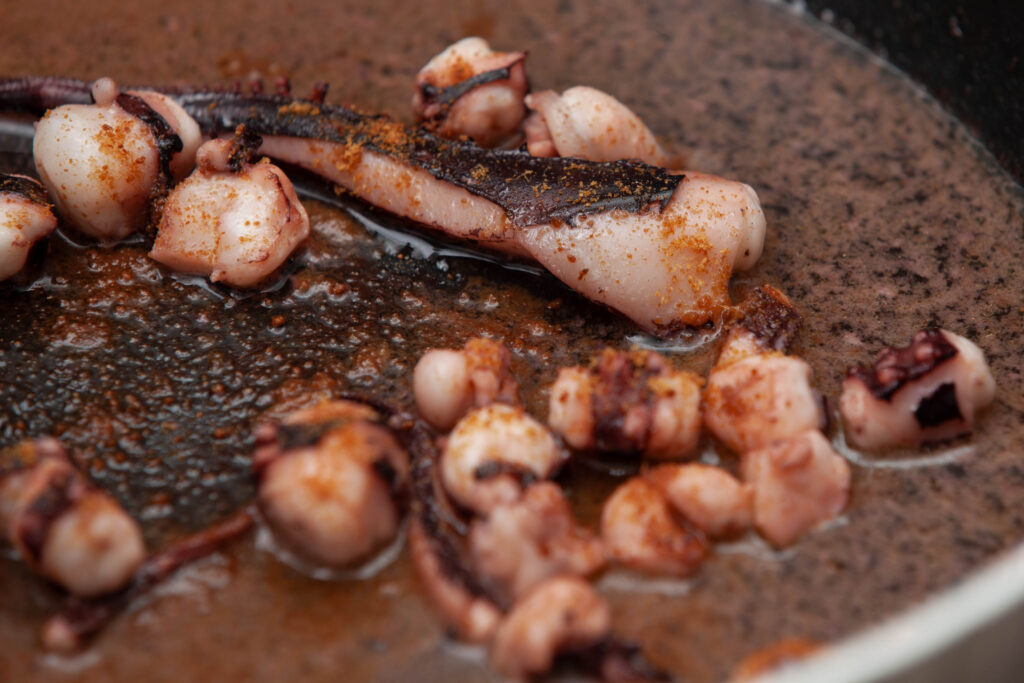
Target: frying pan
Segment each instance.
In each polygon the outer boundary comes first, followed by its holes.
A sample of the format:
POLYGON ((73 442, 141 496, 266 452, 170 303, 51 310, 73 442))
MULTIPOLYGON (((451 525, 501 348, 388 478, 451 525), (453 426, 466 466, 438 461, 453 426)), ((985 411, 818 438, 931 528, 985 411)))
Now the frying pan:
MULTIPOLYGON (((412 74, 431 54, 462 35, 483 34, 501 48, 530 47, 530 74, 537 86, 562 88, 586 82, 619 95, 698 167, 750 181, 762 195, 772 232, 763 262, 736 282, 737 293, 768 280, 793 294, 808 319, 797 351, 811 362, 823 392, 835 396, 845 366, 933 321, 977 337, 991 358, 1001 389, 970 459, 914 469, 857 467, 850 516, 781 555, 753 543, 724 549, 693 582, 639 582, 618 574, 602 578, 620 633, 643 643, 652 659, 693 680, 721 680, 744 655, 787 635, 835 641, 919 604, 1020 542, 1022 379, 1019 310, 1022 246, 1019 189, 993 175, 995 186, 952 205, 958 219, 922 197, 929 221, 918 234, 895 219, 923 162, 891 121, 934 129, 973 173, 984 173, 986 161, 917 91, 835 37, 822 38, 789 8, 737 1, 728 12, 707 3, 641 3, 624 14, 621 3, 339 3, 309 0, 278 7, 252 4, 153 3, 69 5, 45 0, 6 8, 0 74, 113 75, 125 83, 213 82, 288 74, 298 87, 331 79, 333 98, 373 110, 406 111, 412 74), (844 98, 876 118, 837 127, 814 98, 844 98), (854 70, 845 75, 820 68, 836 55, 854 70), (999 208, 998 215, 972 210, 982 199, 999 208), (870 192, 850 201, 844 194, 853 185, 870 192)), ((241 296, 147 267, 142 244, 107 251, 57 236, 30 289, 4 289, 0 434, 5 443, 35 433, 59 433, 94 477, 143 520, 151 546, 229 514, 253 494, 247 465, 252 425, 312 397, 355 388, 407 405, 410 364, 425 347, 460 345, 470 332, 502 337, 512 346, 528 406, 543 414, 544 389, 559 365, 579 362, 603 344, 639 343, 664 348, 698 370, 706 369, 712 351, 655 341, 534 272, 504 268, 417 234, 364 206, 341 202, 311 183, 305 187, 317 235, 305 260, 276 291, 241 296)), ((266 553, 255 538, 195 566, 108 629, 84 655, 69 659, 43 658, 35 648, 35 632, 60 597, 13 562, 0 563, 0 679, 43 680, 66 674, 83 680, 213 678, 228 680, 485 680, 491 677, 479 654, 449 644, 417 588, 404 555, 371 578, 325 583, 302 576, 266 553)), ((877 47, 931 88, 1019 178, 1021 104, 997 85, 1020 83, 1011 58, 1014 8, 925 12, 852 2, 810 4, 815 13, 877 47)), ((884 658, 835 647, 803 680, 869 680, 891 675, 966 634, 943 632, 895 649, 891 668, 866 665, 884 658)), ((578 463, 564 476, 579 516, 591 525, 617 479, 592 464, 578 463)), ((968 614, 957 605, 927 623, 1002 626, 996 611, 968 614)), ((974 577, 1019 605, 1019 579, 974 577)), ((933 193, 949 194, 950 184, 934 180, 933 193)))

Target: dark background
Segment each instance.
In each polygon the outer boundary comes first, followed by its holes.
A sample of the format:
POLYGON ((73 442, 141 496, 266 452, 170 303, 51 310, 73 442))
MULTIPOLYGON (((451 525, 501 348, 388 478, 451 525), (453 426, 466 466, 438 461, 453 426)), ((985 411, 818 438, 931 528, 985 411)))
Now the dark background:
POLYGON ((1024 37, 1024 3, 1019 0, 986 1, 965 3, 946 0, 807 0, 808 10, 828 21, 840 30, 868 46, 921 83, 972 130, 1005 168, 1020 182, 1024 182, 1024 37))

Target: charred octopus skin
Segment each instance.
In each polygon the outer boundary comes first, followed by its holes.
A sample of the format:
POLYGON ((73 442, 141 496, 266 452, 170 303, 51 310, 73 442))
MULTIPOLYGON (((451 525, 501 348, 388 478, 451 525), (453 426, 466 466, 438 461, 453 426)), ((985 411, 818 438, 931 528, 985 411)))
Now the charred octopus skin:
POLYGON ((35 132, 33 153, 37 170, 62 216, 79 231, 101 241, 116 241, 142 228, 148 220, 151 199, 165 189, 171 179, 180 179, 191 170, 200 138, 198 126, 173 99, 152 91, 119 93, 116 83, 107 77, 96 81, 90 89, 94 104, 67 104, 48 111, 38 124, 35 132))
POLYGON ((57 221, 46 198, 46 189, 37 181, 25 176, 0 174, 0 281, 7 279, 19 272, 25 265, 29 251, 34 244, 56 228, 57 221))
POLYGON ((204 275, 214 282, 221 282, 238 287, 251 287, 270 276, 309 235, 309 218, 290 181, 280 168, 266 161, 256 161, 254 151, 260 144, 260 137, 248 135, 243 129, 235 139, 216 139, 199 147, 196 170, 170 193, 163 207, 156 237, 150 256, 173 270, 204 275))
POLYGON ((552 429, 563 437, 573 449, 603 452, 638 453, 650 458, 663 459, 684 457, 693 451, 699 441, 701 421, 701 379, 692 373, 674 370, 660 354, 647 351, 626 352, 607 350, 595 358, 590 368, 571 367, 562 369, 551 389, 548 422, 552 429))
POLYGON ((265 425, 258 431, 253 466, 259 477, 258 499, 259 507, 277 540, 302 557, 327 567, 344 567, 365 559, 392 540, 398 532, 401 519, 399 496, 408 476, 408 457, 373 409, 355 402, 333 401, 291 414, 280 425, 265 425))
POLYGON ((529 87, 525 71, 525 52, 504 53, 493 51, 487 41, 477 37, 469 37, 456 42, 431 59, 417 75, 413 107, 415 116, 437 134, 449 138, 468 137, 484 148, 496 147, 516 137, 525 113, 524 98, 529 87))
POLYGON ((113 498, 98 489, 73 466, 62 446, 54 439, 40 439, 0 452, 0 518, 7 536, 21 558, 33 569, 77 596, 88 597, 110 593, 124 587, 145 558, 146 551, 140 527, 113 498))
POLYGON ((855 446, 869 450, 893 446, 917 446, 930 442, 939 442, 971 433, 977 412, 993 401, 995 384, 982 351, 973 342, 944 329, 925 329, 916 333, 909 346, 901 348, 887 347, 880 352, 874 366, 855 366, 848 371, 840 401, 840 410, 848 437, 855 446))

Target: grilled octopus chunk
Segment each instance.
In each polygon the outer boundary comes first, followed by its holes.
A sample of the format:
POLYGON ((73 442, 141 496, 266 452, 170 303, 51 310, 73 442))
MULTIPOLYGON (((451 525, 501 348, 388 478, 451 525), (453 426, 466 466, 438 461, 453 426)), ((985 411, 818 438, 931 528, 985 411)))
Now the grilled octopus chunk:
POLYGON ((738 535, 752 526, 753 517, 754 488, 749 484, 740 482, 722 468, 696 463, 683 464, 665 464, 648 471, 646 475, 647 479, 661 490, 673 508, 709 537, 717 538, 738 535))
POLYGON ((625 352, 606 350, 587 369, 576 367, 562 369, 552 387, 549 402, 549 425, 574 449, 607 452, 641 453, 650 458, 679 458, 690 454, 698 443, 701 423, 700 400, 702 379, 689 372, 673 370, 661 355, 648 351, 625 352))
POLYGON ((811 386, 812 369, 801 359, 783 354, 799 324, 799 317, 788 300, 777 290, 767 287, 756 293, 746 307, 745 317, 730 329, 716 365, 712 368, 704 394, 705 424, 712 433, 733 450, 741 453, 762 447, 810 429, 821 429, 826 422, 821 397, 811 386))
POLYGON ((614 97, 591 87, 577 85, 560 94, 549 90, 530 94, 525 97, 526 106, 532 111, 523 124, 528 150, 532 155, 547 157, 557 156, 583 158, 593 161, 613 161, 623 159, 635 159, 657 166, 665 166, 667 162, 666 154, 654 135, 635 113, 614 97))
POLYGON ((471 524, 468 540, 475 568, 506 602, 512 602, 546 579, 563 574, 585 577, 600 569, 605 563, 604 549, 600 539, 578 526, 571 513, 568 502, 557 485, 551 482, 539 482, 528 487, 519 500, 497 506, 484 518, 475 519, 471 524))
POLYGON ((473 407, 479 408, 493 403, 518 404, 518 386, 510 371, 510 355, 504 344, 479 337, 468 340, 462 350, 434 349, 424 354, 416 364, 413 375, 413 391, 419 413, 433 426, 447 431, 473 407))
POLYGON ((116 84, 108 78, 100 78, 90 88, 95 104, 67 104, 48 111, 36 127, 33 152, 37 170, 62 215, 81 232, 102 241, 117 241, 146 225, 151 200, 162 191, 172 179, 180 179, 191 170, 200 139, 199 126, 173 99, 152 91, 119 93, 116 84))
POLYGON ((611 611, 608 605, 586 581, 576 577, 553 577, 542 583, 517 603, 496 629, 491 649, 491 662, 498 671, 508 677, 518 679, 547 672, 552 666, 558 653, 586 650, 609 639, 611 631, 611 611))
POLYGON ((524 97, 529 87, 525 71, 525 52, 504 53, 493 51, 487 41, 477 37, 469 37, 456 42, 431 59, 417 75, 413 109, 416 118, 439 135, 448 138, 468 137, 484 148, 496 147, 515 138, 525 114, 524 97))
POLYGON ((484 515, 498 505, 518 500, 524 488, 535 481, 550 477, 564 461, 565 457, 551 433, 541 424, 520 409, 502 404, 494 404, 471 412, 458 423, 449 436, 440 461, 440 476, 446 491, 462 507, 484 515))
POLYGON ((57 221, 46 199, 46 189, 37 181, 25 176, 0 174, 0 282, 18 273, 24 267, 31 246, 57 228, 57 221))
POLYGON ((909 346, 902 348, 887 347, 880 352, 874 366, 855 366, 848 371, 840 401, 840 410, 850 441, 859 448, 872 449, 894 446, 917 446, 927 442, 937 442, 968 434, 973 430, 976 413, 994 400, 995 384, 982 351, 972 342, 947 330, 925 329, 917 333, 909 346))
POLYGON ((691 531, 675 515, 664 493, 660 488, 643 477, 631 478, 617 488, 604 504, 601 520, 601 533, 610 559, 623 566, 649 573, 679 576, 688 576, 695 572, 706 556, 707 547, 702 535, 691 531))
POLYGON ((279 267, 309 234, 309 218, 290 181, 280 168, 266 161, 254 162, 255 150, 260 144, 260 137, 250 135, 243 129, 235 140, 217 139, 203 144, 197 154, 198 168, 170 193, 163 207, 156 237, 150 256, 174 270, 206 275, 214 282, 221 282, 238 287, 250 287, 265 279, 279 267))
POLYGON ((400 494, 408 477, 408 457, 388 428, 379 423, 380 417, 371 407, 350 401, 332 401, 290 414, 280 425, 264 425, 257 433, 257 447, 252 464, 259 477, 258 504, 276 539, 299 555, 321 565, 343 567, 365 559, 394 538, 401 522, 400 494))
POLYGON ((838 515, 845 507, 848 500, 850 484, 850 470, 846 460, 836 453, 826 438, 818 431, 812 429, 744 454, 741 463, 742 476, 754 489, 754 523, 760 533, 775 546, 784 547, 791 544, 807 531, 821 523, 838 515))
POLYGON ((36 571, 77 596, 88 597, 110 593, 124 587, 145 558, 145 548, 140 527, 113 498, 98 489, 72 464, 62 446, 54 439, 40 439, 3 452, 0 464, 0 521, 8 538, 22 559, 36 571))

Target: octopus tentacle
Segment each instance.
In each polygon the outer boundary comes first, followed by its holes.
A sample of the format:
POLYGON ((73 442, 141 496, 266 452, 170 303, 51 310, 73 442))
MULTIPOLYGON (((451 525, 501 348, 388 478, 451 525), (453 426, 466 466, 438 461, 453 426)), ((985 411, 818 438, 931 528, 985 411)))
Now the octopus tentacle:
MULTIPOLYGON (((636 213, 655 203, 664 206, 685 176, 634 161, 592 162, 576 159, 534 157, 520 151, 483 149, 470 142, 447 140, 421 130, 411 131, 381 115, 365 115, 340 106, 323 105, 319 99, 294 99, 282 88, 276 95, 228 93, 207 89, 170 89, 157 90, 172 97, 196 120, 204 134, 231 133, 241 124, 261 135, 285 136, 339 143, 370 149, 428 171, 431 175, 499 205, 519 227, 562 220, 618 209, 636 213), (587 189, 576 194, 565 190, 579 184, 587 189)), ((0 110, 42 113, 47 108, 73 102, 91 102, 88 83, 66 79, 54 79, 61 88, 54 93, 49 79, 0 80, 0 110)))
MULTIPOLYGON (((447 140, 422 129, 410 129, 383 116, 366 115, 347 108, 280 95, 242 94, 240 87, 236 93, 179 90, 170 96, 209 135, 229 134, 242 125, 263 137, 262 154, 299 165, 337 183, 365 201, 456 237, 513 255, 533 258, 575 291, 624 314, 652 333, 668 335, 716 321, 729 306, 728 281, 734 269, 750 268, 763 251, 765 221, 755 191, 745 184, 695 172, 682 174, 633 160, 597 162, 565 157, 541 158, 520 150, 486 150, 467 140, 447 140)), ((17 103, 25 101, 16 88, 7 94, 17 103)), ((0 95, 0 112, 6 100, 0 95)))
POLYGON ((254 512, 247 508, 210 527, 172 543, 165 549, 153 555, 140 566, 128 587, 116 594, 90 599, 70 597, 62 610, 47 621, 42 630, 43 645, 49 650, 67 652, 81 648, 108 623, 129 606, 132 601, 165 580, 182 567, 212 553, 247 532, 254 522, 254 512))

